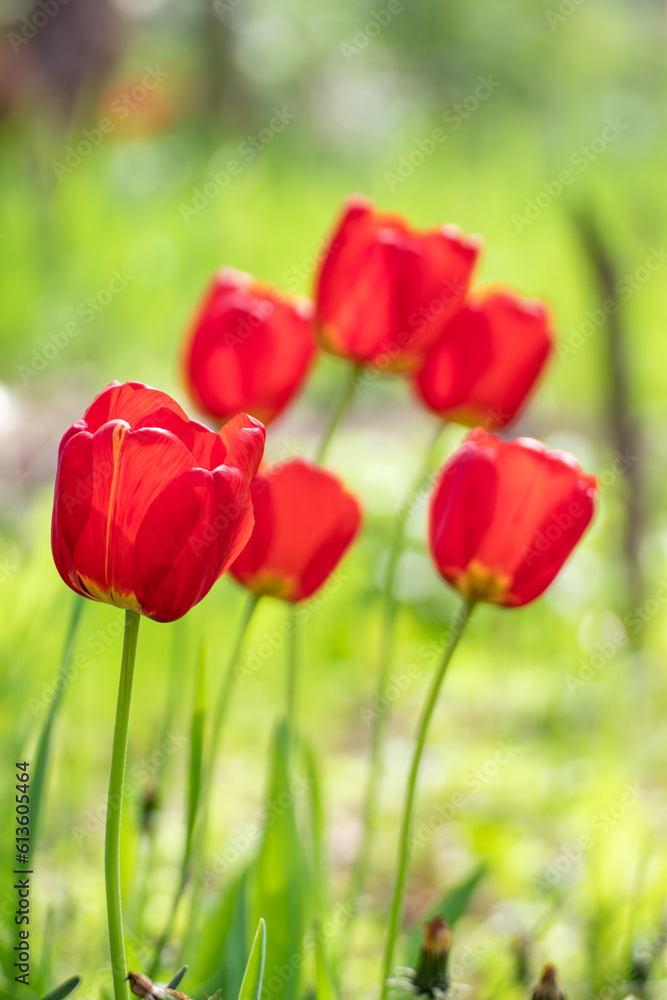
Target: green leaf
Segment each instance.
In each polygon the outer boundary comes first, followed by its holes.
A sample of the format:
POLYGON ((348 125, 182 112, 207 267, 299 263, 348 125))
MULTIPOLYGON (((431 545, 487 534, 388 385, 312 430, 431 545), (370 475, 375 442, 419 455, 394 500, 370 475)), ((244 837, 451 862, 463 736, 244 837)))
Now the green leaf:
POLYGON ((216 910, 205 918, 193 971, 199 985, 192 991, 195 997, 221 989, 223 997, 237 996, 244 973, 244 961, 250 945, 248 930, 248 898, 249 870, 245 867, 231 884, 216 910))
POLYGON ((320 920, 316 919, 315 926, 316 994, 317 1000, 338 1000, 338 993, 324 943, 325 939, 320 920))
POLYGON ((410 931, 408 935, 408 954, 411 960, 408 964, 412 967, 416 967, 420 948, 423 924, 438 914, 443 915, 449 925, 452 929, 466 911, 479 884, 486 874, 487 869, 485 863, 481 863, 468 877, 448 891, 441 899, 435 909, 424 914, 410 931))
POLYGON ((167 984, 167 988, 175 990, 177 989, 183 977, 188 969, 188 965, 183 965, 167 984))
POLYGON ((309 879, 312 885, 316 913, 314 921, 316 994, 317 1000, 337 1000, 338 992, 328 952, 328 948, 322 926, 322 922, 329 904, 329 895, 326 875, 327 869, 324 852, 324 813, 322 803, 320 784, 315 757, 310 747, 303 743, 301 748, 309 785, 308 792, 308 805, 309 835, 304 846, 310 848, 310 861, 312 870, 309 879))
POLYGON ((185 858, 189 860, 190 850, 200 799, 202 779, 202 766, 205 720, 205 647, 201 643, 198 666, 195 684, 195 695, 191 725, 190 760, 188 806, 188 815, 185 858))
POLYGON ((266 928, 264 920, 260 918, 258 927, 248 961, 239 993, 239 1000, 259 1000, 261 993, 266 953, 266 928))
POLYGON ((73 976, 57 987, 45 995, 41 1000, 62 1000, 77 988, 81 981, 81 976, 73 976))
POLYGON ((266 922, 267 934, 267 975, 281 977, 280 1000, 296 1000, 300 995, 300 972, 303 962, 303 940, 306 924, 304 897, 307 890, 307 879, 304 872, 303 853, 297 823, 295 803, 305 792, 308 786, 307 776, 290 776, 288 768, 288 734, 285 724, 281 723, 277 729, 272 750, 273 772, 271 776, 268 801, 264 811, 264 831, 259 856, 254 867, 253 902, 252 908, 253 924, 263 916, 266 922))

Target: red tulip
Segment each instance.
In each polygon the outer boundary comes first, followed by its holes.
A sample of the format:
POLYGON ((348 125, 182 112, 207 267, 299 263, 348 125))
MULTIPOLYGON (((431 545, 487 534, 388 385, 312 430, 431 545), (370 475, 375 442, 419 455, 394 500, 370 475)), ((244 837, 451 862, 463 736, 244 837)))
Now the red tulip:
POLYGON ((430 543, 432 556, 443 579, 469 599, 486 601, 509 607, 523 606, 538 597, 551 584, 587 527, 593 515, 597 486, 596 477, 585 475, 574 458, 564 452, 548 452, 540 442, 525 438, 504 442, 478 428, 472 431, 443 467, 430 504, 430 543))
POLYGON ((480 245, 478 238, 465 236, 453 225, 421 232, 413 231, 400 216, 376 212, 371 202, 354 196, 346 204, 342 217, 325 253, 317 282, 316 319, 322 344, 329 351, 355 361, 394 371, 407 371, 417 366, 439 335, 443 323, 459 309, 465 295, 480 245))
POLYGON ((304 300, 292 299, 240 272, 225 268, 219 272, 210 285, 199 308, 187 340, 184 363, 187 382, 193 399, 199 407, 217 419, 225 420, 239 412, 251 413, 266 424, 274 420, 290 402, 301 386, 311 366, 317 348, 312 326, 312 304, 304 300))
POLYGON ((423 402, 443 419, 472 426, 481 424, 490 431, 501 428, 514 419, 525 403, 548 359, 554 344, 549 315, 544 304, 536 300, 522 299, 508 291, 493 291, 472 297, 442 331, 440 339, 427 355, 424 364, 415 375, 414 384, 423 402))
POLYGON ((232 575, 256 595, 272 595, 294 603, 309 598, 330 576, 354 538, 361 524, 360 506, 333 474, 304 460, 297 459, 260 471, 254 480, 251 489, 255 518, 255 526, 250 541, 231 568, 232 575))
POLYGON ((182 616, 206 594, 248 541, 254 522, 249 486, 263 454, 265 432, 260 422, 241 413, 216 433, 191 420, 171 397, 137 382, 111 383, 95 398, 83 417, 64 434, 59 451, 52 524, 52 552, 60 575, 71 588, 87 597, 141 613, 159 621, 170 621, 182 616))

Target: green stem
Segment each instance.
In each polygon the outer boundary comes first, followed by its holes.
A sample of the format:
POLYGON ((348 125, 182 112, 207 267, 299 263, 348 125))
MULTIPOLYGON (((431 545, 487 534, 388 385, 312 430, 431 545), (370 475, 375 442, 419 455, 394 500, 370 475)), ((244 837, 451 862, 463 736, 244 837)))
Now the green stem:
POLYGON ((291 752, 296 736, 296 698, 298 675, 297 638, 296 632, 297 622, 294 604, 290 604, 288 611, 290 628, 287 652, 287 664, 286 715, 288 735, 288 742, 291 752))
POLYGON ((115 1000, 128 1000, 129 992, 125 980, 127 974, 124 943, 121 896, 120 845, 122 803, 125 774, 131 701, 140 615, 128 609, 125 614, 125 626, 119 687, 113 741, 106 821, 105 848, 105 874, 110 951, 115 1000))
MULTIPOLYGON (((151 968, 157 972, 161 954, 171 935, 181 897, 189 879, 193 864, 202 865, 205 852, 209 816, 210 796, 216 759, 237 677, 236 666, 250 623, 260 599, 255 594, 249 594, 241 619, 235 642, 231 652, 214 711, 208 752, 204 758, 205 762, 200 795, 201 811, 196 831, 185 851, 180 877, 168 923, 159 941, 151 968)), ((196 881, 191 895, 190 916, 187 927, 190 931, 194 927, 197 915, 200 883, 196 881)))
POLYGON ((363 369, 363 365, 355 364, 348 370, 346 382, 335 407, 330 416, 315 454, 314 461, 318 464, 322 464, 324 460, 334 432, 350 403, 358 376, 363 369))
POLYGON ((348 896, 347 911, 350 916, 343 935, 339 952, 340 959, 347 953, 354 920, 358 913, 359 901, 362 893, 368 867, 376 822, 377 802, 382 772, 382 751, 388 712, 379 707, 385 705, 385 693, 389 680, 395 628, 397 604, 395 596, 396 577, 404 544, 407 521, 414 504, 414 499, 422 491, 432 466, 436 449, 446 425, 439 424, 416 477, 397 512, 383 583, 382 600, 382 617, 377 686, 373 704, 378 706, 372 718, 370 764, 363 810, 362 840, 351 878, 348 896))
POLYGON ((418 725, 416 741, 407 783, 400 833, 397 870, 388 923, 382 973, 381 1000, 386 1000, 388 989, 388 981, 394 965, 394 954, 402 913, 409 854, 409 842, 412 826, 417 781, 421 760, 429 726, 449 664, 474 607, 474 602, 464 599, 451 629, 441 662, 432 680, 418 725))

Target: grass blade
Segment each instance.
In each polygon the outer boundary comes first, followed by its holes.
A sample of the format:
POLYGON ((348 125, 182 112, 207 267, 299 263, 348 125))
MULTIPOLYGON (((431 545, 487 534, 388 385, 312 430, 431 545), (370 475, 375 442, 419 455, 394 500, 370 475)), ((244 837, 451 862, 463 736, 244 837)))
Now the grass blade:
POLYGON ((259 1000, 261 995, 266 953, 266 928, 264 920, 260 918, 258 927, 248 961, 239 993, 239 1000, 259 1000))
POLYGON ((203 643, 200 649, 200 653, 195 686, 195 696, 191 726, 191 743, 189 781, 187 834, 185 855, 188 862, 200 799, 202 784, 202 767, 205 721, 205 649, 203 643))
POLYGON ((31 849, 33 853, 36 849, 47 775, 53 726, 67 685, 67 671, 71 661, 77 633, 85 601, 83 597, 75 595, 73 600, 71 616, 65 638, 56 687, 34 752, 30 794, 31 824, 31 849))
POLYGON ((57 987, 45 995, 41 1000, 62 1000, 77 988, 81 981, 81 976, 73 976, 57 987))
POLYGON ((447 892, 442 898, 434 910, 424 915, 410 931, 408 935, 408 953, 410 957, 409 965, 415 968, 418 958, 422 934, 422 924, 438 914, 443 916, 452 929, 465 913, 478 886, 486 874, 487 869, 485 863, 481 863, 470 875, 447 892))
POLYGON ((300 995, 300 970, 303 964, 303 940, 306 927, 305 894, 308 890, 304 869, 303 854, 296 815, 295 800, 306 789, 307 777, 290 776, 288 768, 289 740, 286 726, 282 722, 277 729, 271 754, 272 768, 268 800, 265 810, 265 827, 259 855, 253 873, 253 923, 263 916, 267 924, 267 967, 269 971, 278 970, 283 979, 281 994, 282 1000, 296 1000, 300 995))
POLYGON ((188 969, 188 965, 183 965, 167 984, 167 988, 176 990, 188 969))

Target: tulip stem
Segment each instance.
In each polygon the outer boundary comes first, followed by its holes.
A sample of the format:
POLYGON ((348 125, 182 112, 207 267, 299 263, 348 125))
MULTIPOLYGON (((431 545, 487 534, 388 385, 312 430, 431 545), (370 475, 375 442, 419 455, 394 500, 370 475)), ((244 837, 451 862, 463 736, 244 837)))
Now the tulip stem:
POLYGON ((128 1000, 129 992, 125 979, 127 975, 123 930, 120 864, 120 843, 122 803, 125 775, 130 713, 140 614, 126 609, 124 635, 118 696, 114 729, 106 820, 105 845, 105 875, 110 953, 115 1000, 128 1000))
POLYGON ((406 787, 400 834, 397 869, 388 923, 382 972, 381 1000, 386 1000, 388 992, 388 980, 393 970, 395 947, 401 921, 409 855, 409 843, 412 827, 417 780, 429 726, 449 664, 474 607, 474 602, 464 598, 451 629, 439 667, 431 682, 418 725, 415 745, 406 787))
POLYGON ((337 403, 330 416, 315 454, 314 461, 318 464, 322 464, 326 456, 333 434, 349 405, 360 373, 364 369, 362 364, 354 364, 347 372, 347 378, 337 403))
MULTIPOLYGON (((386 705, 385 691, 388 686, 396 618, 395 586, 398 568, 404 545, 406 526, 410 512, 415 508, 415 499, 420 497, 433 463, 434 454, 446 425, 440 423, 410 490, 397 510, 392 539, 384 576, 382 596, 382 617, 377 686, 373 704, 379 706, 386 705)), ((376 822, 377 801, 382 771, 382 756, 383 740, 388 710, 379 708, 372 715, 370 763, 363 810, 362 839, 352 874, 348 896, 348 912, 350 917, 343 936, 339 953, 341 960, 347 953, 354 919, 358 914, 360 897, 362 893, 367 871, 376 822)))
POLYGON ((296 699, 298 676, 297 624, 295 605, 290 604, 288 610, 288 624, 291 626, 288 631, 287 668, 286 715, 289 751, 290 755, 296 739, 296 699))

